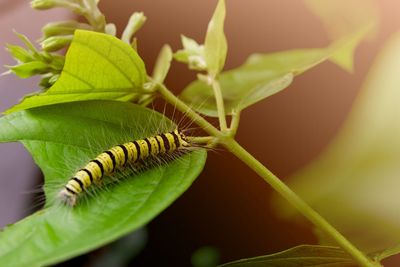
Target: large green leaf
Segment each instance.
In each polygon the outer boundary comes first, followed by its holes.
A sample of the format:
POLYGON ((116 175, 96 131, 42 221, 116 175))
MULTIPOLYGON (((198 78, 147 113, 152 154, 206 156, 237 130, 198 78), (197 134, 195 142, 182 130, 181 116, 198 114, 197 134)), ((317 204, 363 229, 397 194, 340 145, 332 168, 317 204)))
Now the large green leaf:
MULTIPOLYGON (((400 33, 396 33, 381 53, 368 76, 366 82, 347 122, 337 137, 319 159, 292 177, 290 185, 297 192, 341 232, 366 253, 378 253, 377 257, 382 258, 400 252, 400 141, 400 77, 399 73, 400 65, 400 33)), ((288 216, 295 212, 282 201, 277 201, 277 210, 280 214, 288 216)), ((325 244, 330 241, 323 237, 325 244)))
POLYGON ((139 94, 146 77, 145 67, 143 62, 136 52, 129 45, 114 37, 109 35, 90 31, 81 30, 77 30, 75 34, 71 45, 67 52, 65 64, 63 70, 59 79, 50 89, 43 93, 36 95, 27 97, 20 103, 5 112, 8 113, 39 106, 75 101, 102 99, 126 101, 130 100, 139 94))
MULTIPOLYGON (((113 240, 146 224, 168 206, 188 188, 203 168, 206 156, 205 151, 199 150, 184 155, 166 164, 156 166, 136 175, 130 175, 116 183, 107 185, 104 190, 98 189, 95 196, 89 196, 78 203, 77 207, 71 208, 60 205, 51 205, 15 224, 7 227, 0 234, 0 262, 5 266, 32 266, 53 264, 95 248, 113 240)), ((10 114, 0 119, 0 142, 21 141, 31 153, 35 161, 41 168, 45 176, 45 191, 48 202, 54 204, 55 196, 72 174, 100 152, 114 145, 134 139, 156 134, 159 128, 171 128, 172 123, 163 116, 151 110, 128 103, 113 101, 86 101, 40 107, 10 114)))
POLYGON ((220 267, 289 267, 349 267, 354 266, 354 263, 350 257, 342 250, 340 248, 327 246, 301 245, 278 253, 246 259, 243 259, 220 265, 220 267))

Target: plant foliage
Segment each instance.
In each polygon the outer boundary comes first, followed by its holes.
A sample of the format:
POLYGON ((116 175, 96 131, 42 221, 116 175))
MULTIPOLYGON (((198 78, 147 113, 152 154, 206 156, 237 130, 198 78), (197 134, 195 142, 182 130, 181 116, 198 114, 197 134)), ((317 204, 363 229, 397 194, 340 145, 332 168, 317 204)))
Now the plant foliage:
MULTIPOLYGON (((250 106, 287 88, 296 76, 327 60, 349 71, 353 70, 354 49, 376 28, 377 20, 369 1, 363 1, 361 13, 356 16, 336 1, 305 1, 314 14, 320 17, 330 33, 331 43, 324 48, 296 49, 271 53, 252 54, 240 67, 224 71, 228 48, 224 27, 226 14, 225 1, 219 0, 209 23, 203 44, 182 35, 182 49, 174 52, 168 44, 162 47, 151 77, 147 75, 144 63, 137 52, 138 41, 134 34, 144 25, 146 18, 142 12, 133 13, 119 40, 116 36, 117 30, 114 24, 108 23, 98 7, 98 0, 73 1, 63 0, 33 0, 30 5, 38 11, 62 6, 83 17, 84 21, 70 21, 52 22, 44 26, 40 49, 36 48, 25 36, 19 35, 25 46, 8 45, 9 52, 17 61, 16 66, 9 66, 10 71, 22 78, 40 75, 43 92, 27 97, 10 109, 0 119, 0 142, 22 142, 45 175, 45 191, 48 201, 44 209, 5 229, 0 235, 0 259, 2 264, 9 266, 33 266, 54 264, 105 244, 143 226, 168 206, 187 189, 203 169, 207 151, 200 149, 164 164, 159 164, 139 173, 125 172, 126 179, 107 185, 107 190, 98 190, 93 198, 89 196, 73 209, 55 204, 55 195, 77 169, 104 149, 134 139, 157 134, 161 125, 173 127, 173 123, 155 111, 143 108, 158 96, 172 104, 200 126, 210 136, 192 137, 201 146, 222 145, 259 174, 295 207, 301 207, 302 214, 313 222, 326 240, 333 240, 343 248, 305 245, 274 254, 227 263, 221 266, 319 266, 344 267, 357 263, 368 267, 380 265, 360 251, 317 213, 234 140, 239 123, 239 113, 250 106), (164 84, 173 59, 187 64, 189 68, 198 72, 198 79, 189 84, 177 98, 164 84), (218 129, 200 115, 218 117, 220 124, 218 129), (341 26, 337 14, 342 14, 350 22, 348 27, 341 26), (61 48, 68 48, 65 57, 57 53, 61 48), (226 115, 231 115, 231 125, 227 125, 226 115)), ((343 173, 350 157, 356 158, 364 152, 364 142, 350 151, 339 148, 330 156, 304 171, 305 176, 314 178, 331 177, 330 181, 353 174, 364 177, 366 173, 343 173), (337 165, 329 163, 335 156, 337 165)), ((219 260, 215 250, 200 250, 192 259, 196 264, 204 265, 219 260), (212 256, 206 261, 202 255, 212 256)), ((379 120, 388 120, 395 95, 388 93, 382 101, 382 115, 379 120)), ((380 258, 397 253, 396 240, 379 247, 365 249, 366 252, 384 250, 380 258)), ((380 73, 371 87, 383 85, 392 93, 397 82, 380 73)), ((382 142, 385 147, 374 147, 374 156, 388 156, 398 146, 382 142)), ((313 186, 297 189, 306 198, 318 199, 314 191, 308 190, 322 180, 312 180, 313 186)), ((322 205, 316 208, 333 221, 338 215, 322 205)), ((347 231, 348 221, 337 220, 338 228, 353 238, 347 231)), ((350 205, 342 211, 347 219, 357 205, 350 205)), ((389 67, 398 69, 397 61, 385 58, 389 67)), ((369 132, 365 123, 368 117, 361 117, 360 129, 369 132)), ((357 140, 349 135, 348 139, 348 147, 357 146, 357 140)), ((350 0, 352 8, 358 7, 361 0, 350 0)), ((355 238, 356 244, 363 248, 369 245, 355 238)), ((370 158, 362 158, 358 163, 364 165, 370 158)), ((341 189, 341 193, 344 200, 349 192, 341 189)), ((371 141, 369 135, 361 135, 363 140, 371 141)), ((354 183, 363 189, 364 183, 354 183)), ((319 188, 331 185, 327 182, 319 188)), ((374 121, 378 130, 379 123, 374 121)))

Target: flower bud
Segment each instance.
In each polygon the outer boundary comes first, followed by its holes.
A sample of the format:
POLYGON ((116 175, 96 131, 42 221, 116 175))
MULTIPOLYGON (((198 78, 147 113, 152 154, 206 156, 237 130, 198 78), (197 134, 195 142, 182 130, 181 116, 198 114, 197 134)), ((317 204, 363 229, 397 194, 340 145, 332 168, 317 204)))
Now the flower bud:
POLYGON ((63 36, 54 36, 47 38, 41 42, 42 49, 45 51, 49 52, 53 52, 61 49, 67 46, 71 43, 73 36, 71 35, 65 35, 63 36))
POLYGON ((56 0, 32 0, 30 4, 32 8, 40 10, 44 10, 48 9, 53 8, 58 5, 56 0))
POLYGON ((142 12, 136 12, 132 14, 126 27, 124 30, 121 38, 124 42, 131 43, 131 41, 130 41, 135 33, 142 27, 146 20, 147 19, 142 12))
POLYGON ((116 30, 116 25, 112 23, 108 23, 107 25, 106 23, 105 29, 105 33, 113 36, 116 36, 117 28, 116 30))
POLYGON ((89 25, 85 23, 80 23, 76 21, 62 21, 60 22, 54 22, 46 24, 42 29, 43 34, 45 39, 46 38, 57 35, 73 35, 74 31, 77 29, 93 30, 93 28, 89 25))

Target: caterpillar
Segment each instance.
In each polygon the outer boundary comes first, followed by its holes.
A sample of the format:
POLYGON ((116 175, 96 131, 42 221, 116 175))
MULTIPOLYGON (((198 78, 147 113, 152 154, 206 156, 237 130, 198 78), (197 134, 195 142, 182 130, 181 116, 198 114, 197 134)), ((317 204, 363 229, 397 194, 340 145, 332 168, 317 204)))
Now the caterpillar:
POLYGON ((142 139, 132 141, 114 146, 98 155, 96 158, 90 161, 81 169, 72 176, 58 194, 58 199, 64 204, 71 207, 75 206, 79 197, 93 185, 102 185, 103 177, 111 175, 118 169, 122 169, 128 164, 133 164, 150 158, 172 153, 192 146, 184 134, 176 128, 176 129, 170 132, 163 133, 142 139))

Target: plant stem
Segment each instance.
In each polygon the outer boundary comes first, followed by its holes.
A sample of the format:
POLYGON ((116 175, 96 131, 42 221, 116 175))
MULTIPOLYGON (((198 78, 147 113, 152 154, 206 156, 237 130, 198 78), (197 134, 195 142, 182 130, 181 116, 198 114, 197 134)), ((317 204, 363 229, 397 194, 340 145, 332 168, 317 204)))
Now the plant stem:
POLYGON ((339 246, 352 256, 352 257, 361 267, 375 267, 382 266, 378 263, 371 260, 363 253, 359 250, 318 213, 314 210, 302 199, 277 177, 255 158, 230 136, 218 130, 207 121, 174 95, 162 84, 157 84, 158 91, 166 101, 170 103, 190 118, 211 135, 216 137, 219 142, 223 146, 237 157, 253 170, 269 184, 284 198, 305 217, 316 226, 337 242, 339 246))
POLYGON ((208 144, 213 142, 215 138, 216 137, 208 136, 199 136, 201 137, 186 136, 187 140, 190 142, 197 144, 208 144))
POLYGON ((269 184, 283 197, 305 217, 316 226, 318 227, 337 242, 340 246, 352 256, 354 260, 358 262, 360 266, 369 267, 381 266, 380 264, 372 261, 341 234, 318 213, 313 209, 302 199, 285 184, 276 176, 233 139, 229 138, 223 142, 224 147, 245 163, 269 184))
POLYGON ((221 131, 223 132, 227 131, 227 126, 224 103, 222 94, 221 89, 219 83, 215 78, 210 75, 209 76, 210 84, 214 92, 214 94, 216 102, 218 115, 220 127, 221 131))
POLYGON ((232 117, 229 129, 230 133, 230 136, 233 138, 236 134, 239 125, 240 117, 240 111, 232 111, 232 113, 231 117, 232 117))

